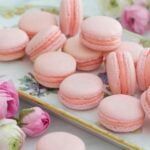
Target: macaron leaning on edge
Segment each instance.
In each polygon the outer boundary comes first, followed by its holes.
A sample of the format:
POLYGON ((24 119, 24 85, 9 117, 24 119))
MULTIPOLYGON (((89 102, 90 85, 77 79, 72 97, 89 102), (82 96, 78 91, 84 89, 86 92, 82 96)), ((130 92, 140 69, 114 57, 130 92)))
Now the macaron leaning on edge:
POLYGON ((116 50, 120 45, 121 44, 122 32, 122 27, 120 23, 116 20, 110 17, 104 16, 94 16, 86 19, 82 22, 81 29, 80 37, 81 43, 87 47, 97 51, 102 51, 104 52, 116 50))
POLYGON ((28 56, 29 56, 32 61, 34 61, 37 57, 43 53, 51 51, 55 51, 62 47, 66 40, 66 39, 65 35, 61 33, 60 29, 56 26, 52 26, 50 27, 45 29, 41 31, 32 38, 28 44, 26 48, 26 52, 28 56))
POLYGON ((141 53, 141 54, 138 60, 136 69, 137 77, 137 78, 139 89, 143 91, 147 89, 150 85, 150 50, 149 48, 145 50, 141 53))
POLYGON ((84 46, 80 43, 79 37, 78 35, 68 39, 64 46, 63 50, 67 53, 73 56, 76 60, 77 64, 77 68, 78 70, 87 71, 93 70, 98 68, 103 61, 103 57, 101 52, 99 52, 93 51, 88 48, 84 46))
POLYGON ((23 31, 17 28, 3 28, 1 29, 0 30, 0 61, 8 61, 15 60, 21 58, 25 55, 25 48, 29 40, 29 39, 26 33, 23 31))
POLYGON ((113 94, 127 94, 132 95, 135 93, 137 86, 136 77, 136 73, 134 63, 132 57, 130 53, 125 51, 121 51, 117 52, 112 52, 107 56, 106 61, 106 69, 109 85, 111 90, 113 94))
POLYGON ((19 25, 18 25, 20 29, 24 30, 28 35, 31 38, 40 31, 51 26, 52 25, 56 25, 56 20, 55 15, 52 14, 44 11, 42 11, 38 9, 33 9, 26 11, 21 17, 19 21, 19 25))
POLYGON ((89 73, 77 73, 70 76, 63 80, 63 81, 60 85, 58 95, 60 102, 69 108, 79 110, 85 110, 93 108, 97 106, 103 97, 104 96, 103 89, 103 84, 100 78, 97 76, 93 74, 89 73))
POLYGON ((99 106, 98 109, 99 122, 105 127, 110 130, 116 132, 130 132, 136 130, 142 126, 144 122, 145 115, 143 110, 140 104, 140 100, 132 96, 120 94, 116 94, 118 95, 113 95, 105 98, 101 101, 99 106))
POLYGON ((40 138, 36 145, 36 150, 86 150, 86 148, 84 142, 78 137, 69 133, 63 132, 52 132, 54 133, 50 133, 40 138))
POLYGON ((53 88, 58 88, 60 83, 68 76, 72 74, 76 71, 76 62, 74 58, 70 55, 66 53, 57 51, 59 52, 48 52, 41 55, 35 60, 34 65, 34 75, 37 81, 42 85, 46 87, 53 88))
POLYGON ((67 36, 73 36, 79 32, 81 23, 82 21, 83 16, 82 11, 82 0, 63 0, 61 1, 60 12, 60 27, 62 32, 67 36))

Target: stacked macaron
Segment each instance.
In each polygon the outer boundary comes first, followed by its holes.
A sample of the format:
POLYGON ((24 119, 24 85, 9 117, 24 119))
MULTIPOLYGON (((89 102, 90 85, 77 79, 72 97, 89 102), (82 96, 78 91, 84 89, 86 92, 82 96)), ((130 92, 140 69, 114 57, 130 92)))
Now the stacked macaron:
POLYGON ((93 16, 95 17, 90 17, 84 20, 82 24, 81 29, 80 37, 82 44, 89 48, 93 49, 92 50, 105 52, 108 51, 112 51, 116 49, 120 46, 121 42, 122 31, 122 27, 120 23, 114 19, 110 17, 104 16, 93 16))
MULTIPOLYGON (((97 107, 100 124, 109 129, 116 132, 131 132, 141 127, 144 122, 145 113, 149 115, 150 109, 149 99, 150 88, 150 73, 149 69, 150 61, 150 49, 145 50, 141 45, 135 42, 122 41, 122 36, 123 30, 121 24, 116 20, 110 17, 104 16, 94 16, 83 19, 82 0, 62 0, 60 6, 60 12, 59 23, 57 23, 56 15, 40 10, 31 10, 24 13, 21 17, 19 23, 19 28, 6 28, 0 29, 0 61, 8 61, 22 58, 26 54, 33 63, 33 73, 36 80, 42 85, 48 88, 58 88, 58 98, 61 103, 68 108, 76 110, 85 110, 97 107), (104 98, 106 87, 99 76, 89 71, 98 70, 95 72, 99 72, 102 63, 105 67, 108 83, 107 87, 111 88, 110 89, 111 96, 104 98), (133 97, 138 89, 144 92, 141 97, 141 101, 137 98, 133 97)), ((62 133, 54 135, 48 135, 48 138, 53 140, 53 137, 60 135, 60 139, 65 136, 62 133)), ((44 145, 46 140, 41 139, 41 145, 37 146, 39 150, 42 144, 44 145)), ((77 141, 82 145, 80 149, 85 149, 81 141, 77 141)), ((54 144, 50 143, 48 150, 54 144)), ((62 143, 60 143, 61 148, 62 143)))
POLYGON ((73 56, 76 60, 77 64, 77 68, 78 70, 87 71, 95 70, 95 69, 99 68, 100 64, 104 61, 103 60, 102 52, 93 51, 90 49, 84 46, 80 43, 80 42, 78 34, 77 36, 70 38, 69 38, 65 44, 63 49, 64 51, 65 52, 73 56))

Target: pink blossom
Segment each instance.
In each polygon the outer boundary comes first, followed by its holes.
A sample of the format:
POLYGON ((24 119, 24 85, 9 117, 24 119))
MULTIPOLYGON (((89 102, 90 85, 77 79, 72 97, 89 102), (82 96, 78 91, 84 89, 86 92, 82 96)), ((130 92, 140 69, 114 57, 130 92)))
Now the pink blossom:
POLYGON ((9 80, 5 81, 0 81, 0 118, 5 118, 5 117, 9 118, 14 117, 18 110, 19 104, 19 99, 18 94, 15 88, 13 83, 9 80))
POLYGON ((144 7, 148 6, 148 0, 134 0, 134 4, 144 6, 146 6, 144 7))
POLYGON ((23 131, 29 136, 34 137, 39 135, 43 133, 49 126, 51 121, 50 118, 49 114, 41 109, 42 108, 36 107, 32 107, 34 108, 23 109, 20 113, 19 120, 20 118, 20 124, 23 131))
POLYGON ((131 5, 133 6, 126 7, 122 15, 121 20, 122 25, 129 30, 137 33, 141 34, 145 33, 148 29, 150 25, 150 14, 148 10, 144 7, 139 5, 131 5))

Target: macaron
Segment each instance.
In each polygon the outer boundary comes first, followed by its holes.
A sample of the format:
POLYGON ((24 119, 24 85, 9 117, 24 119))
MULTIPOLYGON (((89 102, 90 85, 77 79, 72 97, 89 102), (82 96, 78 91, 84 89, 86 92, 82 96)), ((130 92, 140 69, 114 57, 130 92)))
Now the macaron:
POLYGON ((85 110, 93 108, 97 106, 103 97, 103 84, 100 78, 97 76, 93 74, 89 73, 77 73, 72 75, 71 75, 65 79, 63 81, 60 85, 58 95, 60 102, 66 106, 66 107, 77 110, 85 110))
POLYGON ((74 58, 70 55, 63 52, 59 52, 60 51, 56 52, 48 52, 41 55, 35 60, 34 65, 34 75, 37 81, 42 85, 46 87, 53 88, 58 88, 60 83, 68 76, 72 74, 76 71, 76 62, 74 58))
POLYGON ((150 117, 150 86, 147 90, 142 93, 141 97, 141 101, 140 101, 143 109, 145 113, 148 117, 149 119, 150 117))
POLYGON ((60 27, 62 32, 67 36, 73 36, 79 32, 80 27, 82 20, 83 16, 82 11, 82 0, 63 0, 61 1, 60 12, 60 27))
POLYGON ((111 90, 113 94, 127 94, 132 95, 135 93, 137 85, 136 80, 136 73, 134 63, 132 57, 130 53, 125 51, 121 51, 117 52, 112 52, 107 56, 106 61, 106 69, 109 85, 111 90))
POLYGON ((116 95, 114 95, 104 98, 101 102, 98 108, 98 112, 99 120, 100 124, 102 125, 108 129, 115 132, 130 132, 136 130, 142 126, 144 122, 144 116, 145 118, 144 112, 140 104, 140 100, 134 97, 128 95, 118 94, 116 95))
POLYGON ((19 25, 18 23, 19 28, 23 30, 27 33, 30 38, 31 38, 40 31, 46 28, 47 28, 52 25, 56 25, 57 22, 56 21, 55 15, 52 14, 44 11, 38 10, 40 9, 31 9, 33 10, 29 10, 24 13, 21 17, 19 21, 19 25))
POLYGON ((95 16, 87 18, 83 21, 81 27, 81 31, 80 35, 81 43, 87 47, 97 51, 102 51, 104 52, 116 50, 120 45, 121 44, 122 28, 121 24, 116 20, 110 17, 104 16, 95 16))
POLYGON ((92 50, 84 46, 80 43, 79 37, 78 35, 68 39, 64 46, 63 50, 67 53, 71 55, 76 59, 77 65, 77 69, 80 70, 85 71, 89 71, 99 68, 101 63, 103 62, 103 57, 101 52, 92 51, 92 50))
POLYGON ((29 39, 26 33, 23 31, 17 28, 3 28, 1 29, 0 30, 0 61, 8 61, 15 60, 21 58, 25 55, 25 48, 29 40, 29 39))
POLYGON ((80 138, 76 136, 66 132, 52 132, 54 133, 50 133, 40 138, 36 145, 36 150, 86 150, 85 144, 84 143, 80 138))
POLYGON ((38 33, 31 39, 26 48, 26 53, 30 58, 33 61, 40 55, 43 53, 50 51, 55 51, 62 47, 66 40, 66 39, 65 35, 61 33, 60 29, 56 26, 51 26, 51 27, 44 29, 38 33))
POLYGON ((138 84, 140 90, 144 91, 145 90, 150 86, 150 67, 149 69, 150 65, 150 50, 149 48, 145 50, 141 53, 137 63, 136 71, 138 84))

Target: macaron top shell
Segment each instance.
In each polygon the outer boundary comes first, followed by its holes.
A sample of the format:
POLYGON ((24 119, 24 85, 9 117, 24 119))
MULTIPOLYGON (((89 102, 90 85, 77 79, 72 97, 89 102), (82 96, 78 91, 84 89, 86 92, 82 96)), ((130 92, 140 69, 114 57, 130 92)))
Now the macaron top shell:
POLYGON ((120 46, 117 50, 120 51, 127 51, 132 55, 134 62, 137 62, 138 59, 140 55, 140 53, 144 50, 143 46, 135 42, 125 41, 123 41, 120 46))
POLYGON ((97 76, 93 74, 87 73, 78 73, 74 74, 70 76, 63 80, 63 81, 60 85, 60 92, 64 94, 65 96, 65 92, 68 96, 68 97, 81 98, 81 97, 84 98, 90 98, 91 96, 94 97, 92 96, 97 96, 98 93, 102 92, 103 88, 103 84, 100 78, 97 76))
POLYGON ((23 49, 27 43, 29 39, 26 33, 23 31, 17 28, 2 28, 4 29, 0 29, 0 52, 4 52, 5 54, 6 50, 8 52, 12 52, 17 51, 21 49, 21 46, 23 49))
POLYGON ((92 16, 94 17, 90 17, 86 19, 82 22, 81 28, 82 34, 85 34, 87 36, 100 38, 98 39, 103 39, 107 38, 106 39, 110 38, 110 39, 114 37, 119 36, 119 38, 122 34, 122 27, 120 23, 116 20, 110 17, 104 16, 92 16))
POLYGON ((90 49, 86 47, 81 44, 79 39, 79 35, 76 36, 68 39, 64 46, 64 51, 70 54, 74 57, 79 61, 81 62, 82 61, 89 60, 102 56, 102 53, 101 52, 93 51, 90 49))
POLYGON ((43 29, 44 29, 52 25, 56 25, 56 20, 55 15, 51 14, 47 12, 42 11, 37 9, 32 9, 34 10, 30 10, 24 13, 19 22, 19 27, 28 33, 35 34, 43 29))
POLYGON ((36 150, 84 150, 86 149, 85 146, 84 142, 81 139, 74 135, 68 133, 62 132, 55 132, 48 134, 42 137, 38 142, 36 148, 36 150))
POLYGON ((109 117, 110 116, 114 119, 122 121, 133 121, 137 119, 143 118, 144 117, 144 113, 142 109, 140 104, 140 100, 132 96, 125 95, 121 94, 116 94, 118 95, 114 95, 104 98, 101 102, 99 107, 99 111, 105 115, 109 117))
POLYGON ((65 76, 69 74, 74 72, 76 68, 76 62, 74 58, 70 55, 66 53, 62 52, 48 52, 46 53, 45 53, 41 55, 35 60, 34 67, 34 71, 42 75, 52 76, 56 77, 54 76, 65 76))

